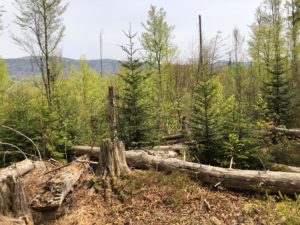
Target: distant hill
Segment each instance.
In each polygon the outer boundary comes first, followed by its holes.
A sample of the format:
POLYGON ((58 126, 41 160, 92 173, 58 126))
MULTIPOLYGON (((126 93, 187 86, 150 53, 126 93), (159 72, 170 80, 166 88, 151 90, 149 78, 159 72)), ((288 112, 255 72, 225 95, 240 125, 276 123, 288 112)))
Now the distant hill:
MULTIPOLYGON (((36 65, 31 63, 30 57, 21 57, 23 58, 8 59, 4 59, 5 62, 8 66, 8 70, 10 75, 16 77, 30 76, 37 75, 40 73, 36 65)), ((112 59, 103 59, 103 71, 106 71, 110 73, 114 73, 118 71, 120 65, 119 61, 112 59)), ((78 60, 67 58, 63 58, 62 60, 65 66, 65 69, 67 73, 70 69, 71 65, 73 65, 77 68, 79 68, 80 62, 80 60, 78 60)), ((89 66, 97 71, 100 71, 100 60, 87 60, 89 66)))

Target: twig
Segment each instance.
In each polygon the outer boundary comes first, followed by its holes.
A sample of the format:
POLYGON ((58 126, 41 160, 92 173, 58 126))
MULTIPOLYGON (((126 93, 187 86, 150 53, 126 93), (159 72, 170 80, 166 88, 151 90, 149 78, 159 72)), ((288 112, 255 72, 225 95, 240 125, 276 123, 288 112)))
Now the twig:
POLYGON ((267 172, 266 168, 261 158, 258 156, 258 158, 260 161, 265 171, 266 174, 267 172))
POLYGON ((214 187, 216 188, 222 183, 220 182, 219 182, 215 184, 214 187))
POLYGON ((46 175, 53 172, 57 171, 66 167, 72 164, 72 162, 71 162, 67 164, 54 169, 45 173, 39 176, 41 176, 46 175))
POLYGON ((211 210, 211 207, 209 203, 205 198, 204 200, 204 204, 208 212, 209 211, 211 210))
POLYGON ((0 125, 4 128, 6 128, 13 131, 29 140, 34 146, 36 149, 38 153, 39 159, 40 160, 42 160, 41 154, 39 149, 38 147, 32 139, 28 137, 24 134, 19 131, 5 125, 0 125))

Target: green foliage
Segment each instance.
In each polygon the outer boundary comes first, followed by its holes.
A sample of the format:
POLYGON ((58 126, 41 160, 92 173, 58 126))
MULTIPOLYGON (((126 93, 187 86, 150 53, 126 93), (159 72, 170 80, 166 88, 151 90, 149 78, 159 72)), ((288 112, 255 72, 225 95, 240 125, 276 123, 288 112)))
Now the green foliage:
MULTIPOLYGON (((41 88, 42 84, 40 79, 36 79, 32 81, 26 81, 22 80, 16 83, 7 89, 3 95, 3 103, 0 109, 0 122, 13 128, 23 133, 34 140, 41 150, 43 158, 52 157, 58 159, 66 159, 66 149, 75 144, 98 145, 103 138, 107 137, 107 128, 105 104, 107 86, 112 78, 108 77, 101 78, 94 70, 90 69, 85 61, 81 61, 81 68, 78 70, 72 69, 69 75, 59 77, 55 84, 55 94, 53 97, 53 105, 49 106, 41 88)), ((7 142, 16 145, 29 154, 36 154, 35 149, 29 141, 14 132, 0 128, 0 141, 7 142)), ((6 157, 7 161, 21 158, 18 156, 6 157)), ((12 151, 13 149, 1 146, 2 150, 12 151)), ((4 156, 1 153, 0 157, 4 156)))
POLYGON ((149 103, 149 94, 147 88, 147 80, 150 75, 143 71, 143 64, 140 60, 136 58, 137 49, 134 48, 134 44, 133 40, 137 34, 132 34, 130 29, 125 35, 129 40, 129 44, 126 46, 122 46, 123 51, 127 54, 127 60, 121 63, 121 64, 124 69, 124 73, 120 74, 119 75, 124 83, 124 91, 122 92, 122 96, 119 96, 120 101, 120 105, 119 109, 120 113, 119 118, 119 132, 121 135, 121 139, 125 141, 126 146, 129 148, 139 147, 151 144, 151 128, 150 115, 147 111, 151 110, 151 106, 149 103))
POLYGON ((265 82, 262 90, 263 92, 263 96, 268 105, 269 112, 269 116, 272 120, 276 126, 281 125, 289 125, 292 120, 292 114, 291 99, 293 98, 293 94, 291 82, 286 75, 286 71, 284 68, 285 59, 277 55, 272 64, 272 67, 268 69, 271 77, 267 82, 265 82))
POLYGON ((192 153, 194 157, 204 163, 212 164, 216 164, 218 162, 218 158, 221 149, 222 143, 221 116, 220 112, 221 100, 221 96, 219 92, 221 88, 220 83, 215 79, 207 79, 209 80, 200 81, 197 86, 195 92, 194 97, 193 112, 191 120, 191 124, 192 128, 193 136, 197 142, 198 146, 198 150, 192 153))
POLYGON ((222 165, 227 166, 230 164, 231 158, 233 158, 234 166, 238 168, 245 168, 254 167, 261 163, 259 157, 264 158, 263 155, 259 156, 258 152, 258 148, 261 147, 260 139, 259 139, 252 133, 255 129, 255 123, 251 118, 246 112, 247 107, 242 103, 237 102, 234 96, 232 96, 224 102, 223 111, 223 123, 224 145, 224 157, 220 163, 222 165))
POLYGON ((176 48, 172 45, 171 41, 172 37, 172 32, 175 28, 173 26, 169 26, 166 21, 166 13, 163 8, 157 9, 155 6, 151 5, 148 14, 148 19, 145 25, 143 22, 142 24, 145 30, 142 34, 141 39, 141 43, 146 52, 147 56, 147 61, 158 70, 159 75, 162 71, 161 67, 163 63, 165 63, 167 59, 173 56, 176 50, 176 48))

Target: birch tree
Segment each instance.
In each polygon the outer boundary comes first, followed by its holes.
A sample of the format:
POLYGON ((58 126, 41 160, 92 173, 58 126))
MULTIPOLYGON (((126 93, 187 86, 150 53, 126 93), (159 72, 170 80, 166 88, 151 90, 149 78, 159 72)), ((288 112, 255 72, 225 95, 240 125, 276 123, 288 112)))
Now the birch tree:
POLYGON ((15 42, 22 47, 32 58, 34 62, 38 66, 41 73, 45 90, 45 94, 49 105, 53 105, 53 92, 55 80, 57 79, 57 75, 51 69, 51 60, 58 55, 58 47, 64 35, 65 28, 62 17, 67 8, 67 4, 63 5, 62 0, 15 0, 17 8, 17 14, 15 22, 20 28, 22 31, 22 37, 14 37, 15 42))

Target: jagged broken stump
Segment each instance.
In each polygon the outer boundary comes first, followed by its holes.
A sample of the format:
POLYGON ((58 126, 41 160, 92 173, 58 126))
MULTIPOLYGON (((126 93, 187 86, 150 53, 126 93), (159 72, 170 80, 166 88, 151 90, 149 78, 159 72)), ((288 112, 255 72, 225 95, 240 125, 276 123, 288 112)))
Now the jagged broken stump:
POLYGON ((101 145, 101 151, 99 151, 99 162, 97 170, 97 175, 103 178, 112 177, 110 178, 118 177, 122 174, 126 174, 130 173, 130 169, 128 167, 126 162, 125 149, 123 142, 119 141, 115 141, 113 142, 109 140, 105 140, 101 145))

